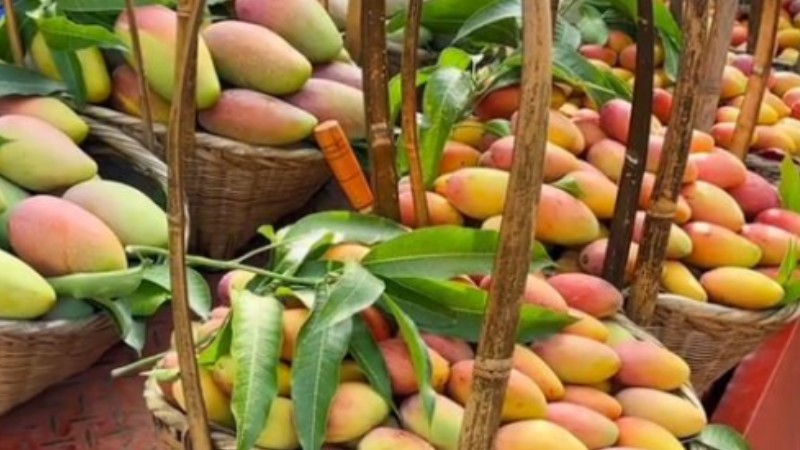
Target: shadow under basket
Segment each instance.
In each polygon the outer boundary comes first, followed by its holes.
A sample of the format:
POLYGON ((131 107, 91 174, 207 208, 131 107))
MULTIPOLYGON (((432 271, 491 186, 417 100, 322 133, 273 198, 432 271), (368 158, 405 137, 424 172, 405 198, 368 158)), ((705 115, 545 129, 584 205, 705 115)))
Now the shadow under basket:
MULTIPOLYGON (((189 432, 189 423, 186 414, 165 399, 158 384, 152 376, 145 382, 144 396, 148 409, 152 412, 161 450, 182 450, 191 448, 189 432)), ((217 450, 236 450, 236 438, 233 431, 211 424, 210 431, 213 448, 217 450)), ((615 321, 631 333, 637 339, 654 343, 659 346, 663 346, 657 339, 637 326, 623 315, 619 314, 614 317, 615 321)), ((703 406, 691 385, 687 383, 673 393, 687 400, 705 415, 703 406)), ((325 445, 322 450, 335 450, 340 447, 325 445)), ((255 449, 262 449, 262 447, 255 447, 255 449)))
MULTIPOLYGON (((190 246, 194 252, 220 259, 232 258, 255 234, 261 225, 277 223, 281 218, 303 206, 324 184, 331 176, 322 152, 310 145, 280 148, 258 147, 202 132, 197 132, 195 152, 185 155, 185 183, 192 225, 190 246)), ((144 125, 140 119, 107 108, 89 107, 83 112, 95 120, 122 131, 144 144, 144 125)), ((163 124, 153 124, 157 147, 153 150, 161 160, 166 159, 165 146, 168 130, 163 124)))

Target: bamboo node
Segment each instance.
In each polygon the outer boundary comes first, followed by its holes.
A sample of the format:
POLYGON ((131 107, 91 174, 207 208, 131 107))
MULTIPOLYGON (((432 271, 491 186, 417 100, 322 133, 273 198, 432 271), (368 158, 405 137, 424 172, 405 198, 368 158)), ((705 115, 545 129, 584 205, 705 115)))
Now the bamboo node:
POLYGON ((658 219, 672 219, 675 215, 677 208, 677 203, 670 199, 664 198, 660 198, 654 203, 652 207, 648 213, 651 217, 658 219))
POLYGON ((474 366, 474 374, 483 378, 495 380, 507 378, 510 374, 513 364, 512 358, 500 359, 486 359, 478 357, 474 366))

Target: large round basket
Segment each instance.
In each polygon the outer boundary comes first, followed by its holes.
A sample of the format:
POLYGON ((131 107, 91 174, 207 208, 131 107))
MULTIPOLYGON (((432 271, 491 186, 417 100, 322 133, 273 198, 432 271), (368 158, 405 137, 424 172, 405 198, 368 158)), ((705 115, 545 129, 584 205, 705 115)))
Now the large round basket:
MULTIPOLYGON (((145 384, 144 395, 148 409, 152 412, 161 450, 183 450, 190 447, 189 442, 189 424, 186 414, 166 401, 156 381, 151 376, 145 384)), ((236 438, 233 430, 227 429, 211 424, 211 437, 215 450, 236 450, 236 438)), ((619 314, 614 320, 625 328, 638 339, 655 343, 662 346, 654 337, 637 326, 623 315, 619 314)), ((674 393, 689 401, 705 415, 705 410, 690 384, 686 384, 674 393)), ((337 447, 325 446, 325 450, 333 450, 337 447)))
MULTIPOLYGON (((282 148, 258 147, 198 131, 195 151, 185 155, 185 183, 192 220, 191 250, 216 258, 230 258, 255 235, 260 226, 276 222, 286 215, 303 206, 331 176, 321 151, 309 145, 282 148)), ((140 142, 145 142, 143 122, 138 118, 100 107, 88 107, 85 112, 94 119, 134 137, 140 142)), ((164 160, 168 127, 154 123, 157 156, 164 160)))
MULTIPOLYGON (((104 312, 83 319, 38 321, 0 320, 0 415, 29 400, 49 387, 90 367, 109 349, 120 341, 119 332, 111 317, 104 312)), ((163 187, 166 180, 166 167, 148 152, 136 141, 114 129, 84 118, 90 125, 90 135, 81 147, 89 154, 101 161, 112 158, 125 164, 129 172, 134 172, 152 185, 163 187)))

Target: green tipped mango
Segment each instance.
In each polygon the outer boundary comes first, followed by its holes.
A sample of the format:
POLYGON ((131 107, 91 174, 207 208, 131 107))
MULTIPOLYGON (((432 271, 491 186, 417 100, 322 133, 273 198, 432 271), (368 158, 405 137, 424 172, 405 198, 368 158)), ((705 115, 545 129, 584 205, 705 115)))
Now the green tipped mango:
MULTIPOLYGON (((111 83, 106 64, 101 51, 98 47, 90 47, 76 51, 76 56, 82 71, 86 95, 86 99, 89 103, 100 104, 107 100, 111 91, 111 83)), ((62 79, 51 52, 42 34, 37 32, 31 44, 31 56, 36 67, 45 76, 52 79, 61 81, 62 79)))
POLYGON ((56 302, 56 293, 43 277, 22 261, 7 252, 0 250, 0 318, 9 319, 33 319, 44 315, 54 307, 56 302))
POLYGON ((30 196, 30 194, 2 177, 0 177, 0 193, 5 202, 6 207, 0 215, 0 249, 10 250, 10 244, 8 234, 8 223, 11 212, 16 205, 30 196))
POLYGON ((26 97, 8 96, 0 98, 0 115, 15 114, 33 117, 47 122, 67 135, 77 144, 83 143, 89 132, 89 125, 77 115, 74 111, 61 101, 52 97, 26 97))
POLYGON ((166 248, 168 243, 168 226, 166 214, 160 207, 142 192, 128 185, 112 181, 97 180, 84 182, 74 186, 65 192, 62 198, 77 205, 96 216, 108 226, 120 240, 124 246, 135 245, 151 246, 166 248))
POLYGON ((94 177, 97 173, 98 168, 96 163, 78 147, 72 141, 69 137, 48 123, 36 118, 19 115, 5 115, 0 118, 0 175, 25 189, 37 192, 50 192, 65 188, 94 177))
POLYGON ((309 61, 280 36, 266 28, 244 22, 229 20, 216 23, 207 28, 202 35, 211 53, 217 71, 222 79, 236 86, 274 95, 284 95, 299 91, 311 76, 312 67, 309 61))
POLYGON ((343 40, 333 20, 322 5, 316 0, 238 0, 235 4, 237 19, 266 27, 279 34, 304 55, 313 63, 327 62, 335 59, 340 53, 344 45, 343 40))
MULTIPOLYGON (((157 5, 135 7, 135 15, 140 35, 145 75, 150 86, 163 98, 171 100, 174 95, 176 72, 177 13, 163 6, 157 5)), ((196 103, 199 110, 207 109, 216 103, 221 93, 221 86, 209 51, 202 37, 198 35, 197 59, 196 103)), ((120 14, 115 27, 115 33, 131 49, 131 39, 128 22, 127 14, 120 14)), ((127 62, 135 67, 132 51, 125 54, 127 62)))

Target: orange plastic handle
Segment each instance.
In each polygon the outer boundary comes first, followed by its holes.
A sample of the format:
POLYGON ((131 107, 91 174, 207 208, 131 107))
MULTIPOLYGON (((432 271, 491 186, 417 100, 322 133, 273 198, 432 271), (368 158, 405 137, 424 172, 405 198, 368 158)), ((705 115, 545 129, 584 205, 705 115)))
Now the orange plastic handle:
POLYGON ((359 211, 365 210, 373 205, 374 197, 371 188, 351 146, 342 128, 337 121, 327 121, 318 125, 314 131, 317 142, 321 149, 332 172, 342 188, 353 208, 359 211))

